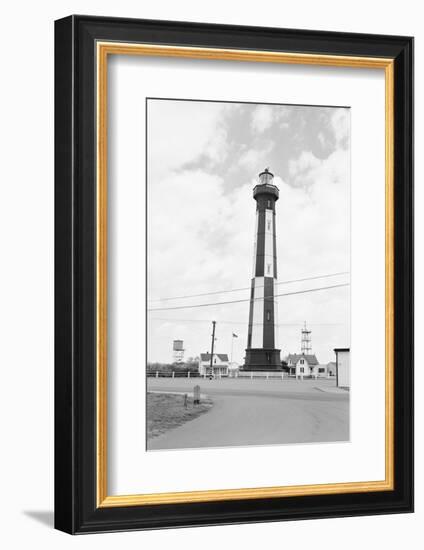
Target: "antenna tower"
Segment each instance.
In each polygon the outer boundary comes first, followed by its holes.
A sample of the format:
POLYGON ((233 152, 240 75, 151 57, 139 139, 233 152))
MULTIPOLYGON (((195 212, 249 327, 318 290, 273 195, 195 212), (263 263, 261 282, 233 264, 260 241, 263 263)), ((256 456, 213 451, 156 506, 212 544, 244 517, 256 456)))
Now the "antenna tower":
POLYGON ((307 329, 306 322, 305 320, 301 333, 301 353, 306 355, 311 354, 312 350, 311 341, 311 331, 307 329))

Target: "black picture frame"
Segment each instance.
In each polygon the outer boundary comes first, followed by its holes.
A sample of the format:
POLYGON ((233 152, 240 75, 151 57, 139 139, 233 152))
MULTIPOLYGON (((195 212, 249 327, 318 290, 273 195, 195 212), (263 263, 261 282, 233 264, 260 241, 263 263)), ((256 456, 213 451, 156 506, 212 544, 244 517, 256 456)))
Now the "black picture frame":
POLYGON ((141 529, 258 522, 409 512, 413 510, 413 38, 409 37, 173 22, 73 15, 55 22, 55 528, 72 534, 141 529), (278 51, 343 56, 380 57, 394 59, 394 305, 395 317, 394 342, 394 490, 370 492, 136 506, 98 507, 96 496, 96 241, 96 104, 94 91, 96 84, 96 44, 99 40, 266 51, 278 51))

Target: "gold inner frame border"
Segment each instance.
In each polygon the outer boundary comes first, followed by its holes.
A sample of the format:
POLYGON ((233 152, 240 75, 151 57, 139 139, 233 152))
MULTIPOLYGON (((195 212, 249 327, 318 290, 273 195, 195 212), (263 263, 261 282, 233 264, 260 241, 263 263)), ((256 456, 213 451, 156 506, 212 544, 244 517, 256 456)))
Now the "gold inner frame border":
POLYGON ((394 490, 394 266, 394 60, 390 58, 380 58, 228 49, 173 46, 132 43, 96 41, 97 80, 96 99, 97 103, 96 118, 97 141, 96 157, 97 220, 96 224, 97 240, 96 269, 97 280, 96 309, 97 330, 96 341, 96 373, 97 387, 96 432, 97 507, 113 507, 202 502, 315 495, 357 493, 394 490), (221 60, 359 68, 383 69, 385 73, 385 476, 385 480, 321 484, 225 489, 179 492, 120 495, 109 496, 107 490, 107 243, 107 66, 109 55, 128 55, 221 60))

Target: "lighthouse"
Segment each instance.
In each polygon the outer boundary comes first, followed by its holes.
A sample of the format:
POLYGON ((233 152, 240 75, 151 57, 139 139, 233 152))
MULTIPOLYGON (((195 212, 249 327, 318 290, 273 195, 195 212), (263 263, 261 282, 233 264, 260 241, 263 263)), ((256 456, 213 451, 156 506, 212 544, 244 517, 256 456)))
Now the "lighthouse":
POLYGON ((253 188, 253 197, 256 202, 256 220, 253 263, 253 274, 251 282, 250 308, 248 326, 248 337, 245 361, 243 370, 252 371, 264 371, 281 370, 280 349, 277 349, 277 326, 278 322, 276 293, 277 271, 276 236, 276 202, 279 197, 279 189, 273 184, 274 176, 267 167, 259 176, 259 183, 253 188))

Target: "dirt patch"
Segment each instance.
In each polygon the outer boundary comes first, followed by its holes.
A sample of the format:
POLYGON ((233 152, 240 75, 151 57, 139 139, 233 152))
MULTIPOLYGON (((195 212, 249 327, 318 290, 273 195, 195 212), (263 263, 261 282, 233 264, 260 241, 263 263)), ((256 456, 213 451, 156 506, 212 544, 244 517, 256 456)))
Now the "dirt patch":
POLYGON ((185 398, 183 394, 147 393, 147 440, 151 439, 177 427, 207 412, 212 408, 213 404, 212 400, 206 397, 202 399, 200 404, 194 406, 193 397, 189 394, 187 397, 187 406, 184 405, 185 398))

